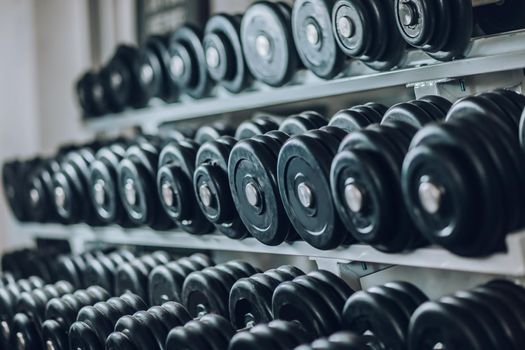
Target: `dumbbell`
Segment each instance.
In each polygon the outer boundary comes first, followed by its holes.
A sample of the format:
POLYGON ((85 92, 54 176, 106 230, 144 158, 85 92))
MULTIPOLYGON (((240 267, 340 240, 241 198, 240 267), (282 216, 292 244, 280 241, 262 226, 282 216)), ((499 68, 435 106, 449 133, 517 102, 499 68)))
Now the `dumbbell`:
POLYGON ((41 278, 48 283, 56 282, 56 258, 59 252, 53 249, 39 249, 34 248, 30 249, 22 249, 7 253, 2 256, 2 270, 12 273, 15 279, 22 279, 34 276, 41 278))
POLYGON ((38 277, 33 276, 26 279, 20 279, 13 283, 7 285, 7 286, 0 288, 0 325, 1 329, 0 336, 0 343, 3 349, 13 348, 15 336, 14 336, 12 320, 15 313, 17 302, 21 294, 22 294, 44 286, 44 281, 38 277))
POLYGON ((132 315, 123 316, 115 324, 114 332, 109 335, 106 341, 105 349, 110 350, 139 350, 143 349, 158 350, 164 350, 168 334, 171 329, 182 326, 191 320, 187 310, 181 304, 174 302, 168 302, 158 306, 154 306, 147 310, 137 312, 132 315))
POLYGON ((216 139, 222 136, 235 136, 235 130, 230 124, 222 122, 216 122, 208 125, 202 125, 197 129, 193 138, 196 143, 200 145, 205 143, 216 139))
POLYGON ((2 272, 0 276, 0 288, 2 288, 6 287, 11 284, 15 283, 16 281, 13 275, 9 272, 2 272))
POLYGON ((326 124, 326 120, 320 115, 313 112, 305 112, 287 118, 282 122, 278 132, 273 131, 238 142, 233 148, 228 163, 229 184, 234 202, 241 219, 251 235, 263 243, 269 245, 278 245, 285 241, 291 241, 297 237, 283 207, 277 182, 277 163, 279 151, 291 135, 303 133, 308 130, 319 128, 326 124))
POLYGON ((188 310, 191 316, 195 317, 210 313, 214 313, 229 318, 229 307, 228 300, 230 291, 235 282, 243 278, 249 277, 261 271, 248 263, 240 261, 231 261, 226 263, 204 268, 203 270, 190 273, 185 279, 182 290, 182 303, 188 310))
POLYGON ((374 105, 367 106, 356 106, 348 110, 342 111, 336 114, 333 119, 338 122, 339 127, 331 125, 299 135, 288 140, 280 150, 277 165, 277 179, 281 198, 287 214, 295 230, 301 238, 311 245, 319 249, 333 249, 347 242, 348 236, 334 205, 330 191, 329 177, 331 161, 335 156, 339 145, 348 132, 355 130, 356 118, 363 125, 380 122, 381 116, 381 110, 374 105))
POLYGON ((345 57, 342 50, 340 49, 332 31, 332 9, 334 8, 335 0, 300 0, 294 2, 292 11, 291 20, 294 41, 300 58, 305 67, 321 78, 328 79, 334 78, 337 75, 344 69, 345 61, 345 57))
POLYGON ((525 106, 523 96, 511 91, 498 90, 476 96, 467 97, 457 102, 448 113, 446 123, 427 126, 417 133, 403 164, 402 185, 404 198, 409 214, 418 228, 430 242, 440 245, 456 254, 468 256, 486 255, 504 249, 504 238, 507 233, 523 227, 524 223, 522 212, 525 208, 524 194, 525 184, 522 180, 525 176, 524 155, 519 145, 518 127, 522 110, 525 106))
POLYGON ((93 254, 93 258, 89 259, 89 263, 86 268, 83 275, 85 286, 97 285, 108 291, 111 295, 115 295, 115 281, 118 267, 124 264, 135 260, 136 258, 129 250, 117 250, 106 255, 100 252, 93 254))
POLYGON ((290 81, 300 65, 293 38, 291 23, 291 9, 288 4, 281 2, 274 3, 266 1, 259 1, 250 6, 243 15, 241 26, 241 38, 242 46, 247 65, 254 78, 266 84, 276 87, 284 85, 290 81))
POLYGON ((148 226, 156 230, 165 230, 173 227, 174 223, 162 209, 162 205, 156 189, 156 180, 158 168, 159 155, 161 150, 161 145, 159 140, 153 140, 150 142, 144 142, 128 147, 125 154, 118 167, 118 188, 120 197, 127 214, 130 219, 135 225, 148 226))
POLYGON ((90 286, 86 284, 85 276, 86 272, 92 261, 103 255, 111 253, 111 250, 102 251, 98 250, 96 251, 88 251, 81 254, 67 254, 61 255, 56 258, 55 269, 56 280, 63 280, 68 282, 78 289, 81 288, 86 288, 90 286))
POLYGON ((90 71, 83 74, 81 78, 77 82, 75 86, 77 98, 80 106, 85 117, 98 117, 108 112, 108 108, 107 91, 103 83, 102 73, 90 71))
POLYGON ((193 190, 193 177, 195 170, 196 158, 199 147, 197 143, 189 140, 185 140, 177 142, 169 142, 162 150, 159 157, 158 170, 156 177, 156 188, 162 207, 166 214, 172 220, 182 229, 192 234, 203 234, 210 233, 214 227, 205 217, 198 204, 195 193, 193 190))
MULTIPOLYGON (((56 298, 52 299, 47 303, 45 311, 45 320, 42 324, 42 343, 44 347, 49 350, 64 350, 69 349, 68 339, 69 329, 70 325, 74 323, 78 313, 83 306, 93 305, 98 302, 107 300, 111 297, 108 292, 99 286, 92 286, 84 290, 76 290, 71 294, 66 294, 56 298)), ((26 344, 26 349, 30 348, 26 344)))
POLYGON ((116 49, 114 55, 101 71, 101 77, 107 97, 108 104, 110 111, 117 113, 123 111, 126 107, 143 108, 148 104, 149 98, 144 92, 145 78, 151 78, 152 82, 154 73, 152 66, 144 65, 141 61, 140 52, 137 47, 125 44, 120 44, 116 49))
POLYGON ((118 175, 117 171, 120 161, 124 158, 126 150, 126 145, 121 143, 114 143, 102 148, 96 152, 93 162, 89 166, 89 174, 88 183, 90 199, 95 210, 95 214, 102 224, 108 225, 115 224, 125 227, 134 227, 124 208, 118 189, 118 175))
POLYGON ((143 300, 139 297, 131 293, 127 293, 119 297, 114 297, 102 302, 97 303, 92 306, 86 306, 81 309, 78 314, 75 322, 71 326, 69 330, 69 343, 70 349, 84 350, 95 349, 104 349, 105 342, 107 338, 113 331, 117 322, 122 316, 131 315, 141 310, 146 310, 147 308, 143 300))
POLYGON ((57 222, 59 219, 55 206, 52 205, 54 198, 54 189, 53 178, 54 174, 60 171, 60 166, 61 156, 57 154, 57 157, 43 159, 41 164, 37 166, 28 175, 26 186, 28 187, 23 192, 26 197, 25 202, 28 203, 30 216, 32 222, 57 222))
POLYGON ((299 322, 309 335, 313 337, 326 337, 342 329, 342 321, 341 312, 346 301, 354 292, 342 279, 327 271, 319 270, 280 284, 275 290, 272 299, 272 310, 274 319, 299 322))
POLYGON ((334 334, 327 338, 318 339, 308 345, 301 345, 293 350, 368 350, 373 349, 368 342, 367 344, 366 338, 358 336, 355 334, 348 332, 339 332, 334 334))
POLYGON ((210 92, 211 84, 207 69, 205 53, 202 43, 202 34, 200 29, 190 24, 187 24, 180 27, 171 34, 168 39, 168 48, 170 56, 168 75, 171 80, 180 91, 194 98, 201 98, 205 96, 210 92))
POLYGON ((230 92, 237 93, 246 88, 252 79, 245 62, 240 35, 241 19, 242 15, 230 15, 221 13, 210 17, 207 22, 204 31, 203 44, 208 72, 211 78, 216 81, 230 92))
POLYGON ((156 267, 167 263, 171 260, 169 254, 163 251, 158 251, 144 255, 127 263, 121 265, 117 268, 115 284, 115 294, 120 295, 129 292, 137 295, 147 302, 149 299, 148 290, 148 277, 150 272, 156 267))
POLYGON ((259 116, 243 122, 237 127, 235 134, 235 139, 240 140, 247 139, 257 135, 261 135, 273 130, 277 130, 279 127, 278 121, 270 116, 264 115, 259 116))
POLYGON ((235 332, 231 324, 222 316, 214 314, 206 314, 198 319, 187 322, 184 326, 180 326, 173 329, 169 332, 166 342, 165 350, 172 350, 181 349, 196 350, 207 349, 224 350, 228 350, 228 345, 235 332))
POLYGON ((239 216, 234 205, 228 182, 228 161, 232 148, 237 142, 234 138, 227 136, 223 136, 216 140, 207 142, 200 147, 197 153, 195 163, 196 167, 193 176, 193 188, 197 202, 202 212, 209 221, 216 227, 218 231, 227 236, 234 239, 243 239, 248 233, 239 216))
POLYGON ((411 141, 418 129, 429 123, 443 120, 451 106, 449 100, 436 96, 427 96, 417 100, 398 104, 389 109, 385 114, 380 125, 372 125, 364 129, 353 132, 346 137, 339 147, 339 151, 332 163, 330 174, 331 191, 335 206, 345 226, 357 241, 371 245, 384 252, 398 252, 414 249, 426 243, 412 223, 404 205, 401 187, 401 167, 411 141))
POLYGON ((61 222, 65 224, 75 224, 84 222, 90 225, 97 225, 99 222, 95 215, 95 211, 90 199, 85 197, 89 195, 88 179, 89 181, 89 165, 94 161, 94 151, 86 147, 69 153, 65 155, 60 164, 60 170, 53 175, 53 199, 52 201, 61 222))
POLYGON ((342 321, 343 329, 348 330, 360 335, 371 332, 373 336, 367 337, 367 342, 373 345, 372 348, 380 348, 396 350, 407 350, 408 328, 411 316, 419 306, 428 300, 424 293, 412 284, 404 282, 392 282, 384 285, 370 288, 365 291, 357 291, 346 301, 342 314, 342 321))
POLYGON ((138 75, 137 84, 137 93, 144 101, 148 101, 155 97, 171 101, 178 98, 178 92, 174 85, 170 83, 167 77, 167 73, 170 62, 170 56, 167 45, 168 45, 167 38, 161 35, 149 35, 139 49, 137 62, 134 68, 134 74, 138 75))
POLYGON ((43 160, 38 157, 33 159, 24 161, 20 160, 14 160, 5 162, 2 167, 2 183, 7 201, 10 209, 14 216, 21 222, 26 222, 31 220, 32 216, 29 203, 27 201, 27 197, 25 194, 27 181, 33 169, 39 166, 43 160))
POLYGON ((8 273, 12 274, 13 278, 16 280, 26 277, 27 270, 27 266, 24 262, 29 255, 33 253, 34 249, 26 248, 5 252, 1 257, 2 273, 8 273))
POLYGON ((447 349, 522 349, 525 345, 525 337, 523 331, 523 322, 525 315, 522 308, 524 302, 525 290, 511 281, 496 280, 468 291, 460 291, 451 296, 446 296, 434 301, 426 302, 417 309, 410 320, 408 343, 408 349, 432 349, 438 344, 447 349))
POLYGON ((269 270, 263 273, 256 274, 250 277, 238 280, 232 287, 229 294, 229 318, 233 326, 237 329, 241 329, 251 327, 258 324, 268 323, 273 319, 272 308, 272 297, 277 286, 283 282, 290 281, 304 274, 304 272, 293 266, 286 265, 278 268, 269 270))
POLYGON ((474 24, 478 24, 482 31, 488 34, 525 28, 525 21, 520 14, 525 10, 525 4, 521 1, 473 0, 457 0, 449 2, 444 2, 433 0, 395 0, 395 13, 397 25, 402 36, 407 43, 423 50, 432 57, 439 60, 446 61, 463 57, 467 50, 470 39, 473 34, 474 24))
POLYGON ((12 321, 13 325, 12 329, 16 339, 16 348, 22 350, 24 349, 31 350, 43 349, 42 338, 42 324, 45 319, 46 305, 51 299, 63 296, 63 295, 72 293, 74 289, 72 285, 64 281, 60 281, 52 285, 47 285, 21 294, 17 302, 15 314, 12 321))
POLYGON ((147 283, 148 287, 149 305, 160 305, 169 301, 182 302, 181 295, 183 284, 187 276, 193 272, 202 270, 215 264, 208 256, 201 254, 194 254, 190 256, 178 259, 156 267, 150 272, 147 283))
POLYGON ((257 325, 246 331, 239 332, 233 336, 227 350, 242 350, 247 349, 262 350, 266 349, 283 350, 293 349, 298 345, 310 342, 313 337, 305 331, 299 323, 279 320, 275 320, 265 324, 257 325))
MULTIPOLYGON (((352 0, 340 0, 335 3, 331 0, 331 20, 326 8, 319 5, 315 8, 323 8, 323 27, 331 25, 338 47, 346 56, 359 60, 372 69, 382 71, 389 70, 400 64, 406 56, 406 44, 397 29, 395 17, 394 0, 383 1, 377 0, 370 1, 352 0)), ((315 3, 320 1, 312 1, 315 3)))

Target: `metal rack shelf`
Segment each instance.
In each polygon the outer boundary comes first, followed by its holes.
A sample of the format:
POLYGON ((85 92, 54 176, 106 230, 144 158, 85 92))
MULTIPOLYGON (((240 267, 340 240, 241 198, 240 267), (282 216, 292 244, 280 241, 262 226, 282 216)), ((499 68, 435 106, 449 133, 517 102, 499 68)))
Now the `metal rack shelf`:
POLYGON ((328 81, 317 78, 311 72, 302 72, 295 83, 281 88, 276 88, 255 84, 250 91, 234 95, 228 93, 221 88, 217 88, 212 97, 199 100, 184 99, 179 103, 167 104, 158 102, 148 108, 137 110, 129 110, 119 114, 107 115, 99 118, 86 120, 86 127, 94 132, 113 131, 134 126, 141 126, 149 130, 165 122, 184 120, 273 106, 389 87, 404 86, 418 82, 469 76, 523 68, 525 60, 525 30, 474 39, 466 59, 449 62, 439 62, 432 59, 421 51, 411 49, 401 69, 385 72, 374 72, 357 61, 352 61, 342 77, 328 81))
POLYGON ((260 253, 293 256, 303 256, 319 259, 335 260, 341 262, 362 262, 437 269, 519 277, 525 277, 525 231, 507 235, 507 242, 508 251, 483 258, 465 258, 457 256, 439 247, 428 247, 404 254, 385 254, 365 245, 354 245, 329 251, 320 251, 303 242, 296 242, 292 244, 285 244, 275 247, 263 245, 253 238, 249 238, 241 241, 232 240, 222 235, 216 234, 197 236, 175 231, 165 232, 159 232, 144 228, 138 229, 123 229, 119 227, 93 228, 85 225, 65 226, 60 225, 18 224, 18 233, 34 238, 73 240, 79 247, 89 243, 100 243, 186 249, 260 253))

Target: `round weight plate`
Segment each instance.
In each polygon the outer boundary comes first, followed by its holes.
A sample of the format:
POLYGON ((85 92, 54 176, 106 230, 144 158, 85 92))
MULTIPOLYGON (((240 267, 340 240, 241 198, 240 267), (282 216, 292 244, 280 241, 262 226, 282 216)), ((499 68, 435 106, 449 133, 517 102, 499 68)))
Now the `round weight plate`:
POLYGON ((346 235, 333 205, 330 193, 329 174, 331 161, 334 156, 335 150, 331 152, 329 144, 337 142, 326 133, 324 141, 307 133, 290 139, 283 147, 279 155, 277 170, 277 177, 281 196, 286 212, 297 232, 308 243, 319 249, 332 249, 342 244, 346 239, 346 235))
POLYGON ((266 245, 277 245, 285 241, 290 234, 291 225, 282 204, 276 179, 277 155, 262 142, 258 142, 252 139, 248 139, 238 143, 233 149, 230 155, 228 171, 230 187, 235 204, 241 218, 249 232, 257 239, 266 245))
POLYGON ((235 93, 239 92, 245 88, 250 80, 243 54, 240 36, 240 22, 237 16, 232 16, 224 14, 219 14, 211 17, 206 24, 203 43, 207 64, 208 70, 212 78, 217 81, 229 91, 235 93))
POLYGON ((179 88, 193 98, 201 98, 207 95, 211 87, 210 81, 208 75, 205 54, 201 39, 202 35, 199 29, 191 25, 184 25, 176 30, 169 39, 170 63, 168 72, 172 80, 177 83, 179 88))
POLYGON ((292 13, 292 25, 294 41, 298 51, 299 56, 305 67, 321 78, 330 79, 334 77, 342 71, 344 63, 344 57, 343 52, 339 49, 332 32, 331 13, 334 0, 299 0, 294 3, 292 13))
POLYGON ((428 43, 436 30, 436 1, 440 0, 395 0, 395 8, 396 22, 399 30, 405 41, 411 45, 417 47, 421 47, 428 43))
POLYGON ((254 4, 248 8, 243 17, 241 25, 241 39, 243 48, 244 56, 249 69, 255 78, 271 86, 281 86, 285 84, 290 80, 297 69, 298 64, 298 60, 296 51, 292 36, 291 24, 286 18, 283 13, 283 6, 265 1, 261 1, 254 4))

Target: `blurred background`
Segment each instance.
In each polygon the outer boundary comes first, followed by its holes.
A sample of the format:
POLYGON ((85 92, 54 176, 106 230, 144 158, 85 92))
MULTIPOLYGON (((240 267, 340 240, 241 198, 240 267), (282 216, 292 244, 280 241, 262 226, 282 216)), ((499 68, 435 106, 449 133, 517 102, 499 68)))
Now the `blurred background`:
MULTIPOLYGON (((111 56, 117 42, 139 43, 146 33, 164 32, 175 28, 186 20, 202 25, 210 14, 220 12, 237 13, 246 9, 253 1, 249 0, 0 0, 0 162, 10 158, 28 156, 38 153, 51 152, 60 143, 85 140, 90 136, 83 128, 73 89, 74 83, 83 71, 96 66, 111 56)), ((0 201, 0 248, 17 243, 18 237, 7 237, 6 233, 12 223, 5 201, 0 201)))

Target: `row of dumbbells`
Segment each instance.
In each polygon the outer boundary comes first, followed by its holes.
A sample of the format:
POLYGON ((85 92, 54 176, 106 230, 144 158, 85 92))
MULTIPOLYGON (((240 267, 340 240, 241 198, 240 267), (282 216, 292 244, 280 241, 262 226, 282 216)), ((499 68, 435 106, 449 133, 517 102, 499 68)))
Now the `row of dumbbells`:
MULTIPOLYGON (((286 118, 280 126, 272 119, 261 118, 241 123, 235 137, 223 136, 212 139, 199 146, 190 141, 169 142, 163 146, 150 142, 140 142, 127 148, 117 144, 86 157, 74 151, 64 159, 59 171, 38 175, 38 179, 54 179, 46 182, 49 201, 40 202, 48 211, 55 202, 60 221, 68 223, 86 222, 92 224, 148 225, 155 229, 170 229, 176 224, 182 229, 193 234, 206 234, 215 229, 231 238, 240 239, 251 235, 268 246, 301 239, 319 249, 331 249, 356 242, 365 243, 385 252, 398 252, 412 250, 432 242, 461 255, 484 255, 505 249, 505 234, 523 228, 524 195, 524 166, 520 138, 523 143, 525 96, 509 90, 498 90, 462 99, 453 105, 442 97, 430 96, 390 107, 374 103, 354 107, 338 112, 328 121, 316 112, 306 112, 286 118)), ((7 172, 6 194, 16 194, 11 183, 25 176, 15 172, 7 172)), ((20 187, 32 193, 36 186, 20 187)))
POLYGON ((306 274, 293 266, 283 266, 262 273, 246 262, 234 261, 216 265, 208 258, 199 254, 169 262, 157 261, 162 252, 155 252, 119 266, 114 273, 118 276, 126 268, 136 276, 150 272, 150 290, 158 288, 151 276, 156 272, 169 282, 168 294, 149 303, 134 286, 125 290, 106 289, 96 285, 85 287, 62 281, 47 285, 38 277, 19 280, 4 277, 0 289, 0 320, 3 349, 119 349, 199 349, 235 350, 262 349, 291 350, 302 344, 314 343, 297 349, 341 349, 430 350, 440 346, 447 349, 521 349, 525 346, 524 325, 525 289, 509 281, 496 280, 468 291, 462 291, 431 302, 415 285, 404 282, 392 282, 363 291, 354 291, 340 278, 326 271, 316 271, 306 274))
POLYGON ((110 61, 98 72, 88 72, 77 83, 77 92, 81 106, 87 116, 97 116, 111 112, 119 112, 128 107, 140 108, 146 106, 153 97, 175 102, 182 92, 194 98, 207 97, 214 82, 235 93, 248 89, 254 79, 272 86, 280 86, 293 81, 296 72, 304 66, 322 78, 329 79, 337 76, 344 70, 349 59, 358 59, 374 70, 388 70, 400 64, 406 55, 406 42, 427 52, 436 59, 449 60, 462 57, 473 34, 473 16, 485 33, 514 30, 525 27, 521 14, 524 9, 523 1, 486 1, 457 0, 447 6, 436 0, 390 0, 386 1, 338 0, 296 0, 292 8, 288 4, 263 1, 255 3, 242 15, 217 14, 210 18, 202 31, 188 24, 170 34, 150 36, 140 48, 123 45, 119 46, 110 61))

